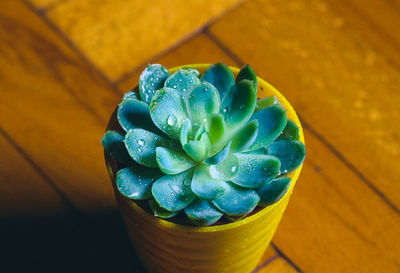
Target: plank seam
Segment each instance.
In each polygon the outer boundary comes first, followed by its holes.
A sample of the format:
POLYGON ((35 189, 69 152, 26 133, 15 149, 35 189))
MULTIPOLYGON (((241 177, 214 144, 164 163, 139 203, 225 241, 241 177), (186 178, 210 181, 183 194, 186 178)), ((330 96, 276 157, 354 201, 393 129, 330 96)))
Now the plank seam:
POLYGON ((338 150, 330 143, 299 115, 299 117, 304 128, 308 130, 324 145, 341 161, 365 184, 376 194, 393 210, 400 215, 400 211, 392 201, 382 192, 368 179, 349 161, 345 158, 343 154, 338 150))
POLYGON ((240 66, 243 66, 245 63, 241 58, 232 51, 219 39, 211 32, 209 31, 209 27, 208 27, 204 29, 203 34, 210 40, 215 44, 229 57, 240 66))
POLYGON ((263 268, 264 268, 272 262, 279 257, 280 257, 279 254, 277 254, 273 256, 268 259, 260 265, 257 266, 252 272, 252 273, 256 273, 257 272, 263 268))
POLYGON ((209 19, 206 23, 190 32, 186 35, 179 39, 173 44, 165 49, 154 55, 142 63, 138 65, 131 70, 125 73, 120 77, 113 82, 117 85, 127 80, 140 71, 142 67, 148 65, 146 64, 152 63, 161 58, 167 55, 179 47, 183 44, 191 40, 196 36, 205 32, 208 28, 227 14, 234 11, 238 8, 245 2, 250 0, 240 0, 230 7, 223 11, 219 14, 209 19))
POLYGON ((298 266, 287 256, 280 250, 274 242, 271 242, 271 245, 278 254, 281 257, 289 264, 298 272, 300 273, 304 273, 305 272, 301 270, 299 266, 298 266))
MULTIPOLYGON (((308 129, 313 135, 335 155, 338 159, 344 163, 346 167, 347 167, 360 178, 363 183, 364 183, 376 194, 392 209, 398 214, 400 215, 400 211, 392 201, 382 192, 368 179, 349 161, 331 144, 321 135, 308 123, 298 115, 304 128, 308 129)), ((220 39, 209 31, 207 31, 210 36, 207 35, 207 37, 212 37, 211 41, 215 43, 219 48, 229 56, 235 56, 237 55, 228 48, 228 47, 223 44, 220 39)), ((232 59, 240 65, 244 65, 242 61, 238 62, 236 59, 232 59)), ((237 57, 238 61, 241 59, 237 57)))
POLYGON ((42 10, 38 8, 29 1, 27 0, 22 0, 25 5, 40 18, 41 18, 46 25, 57 35, 61 38, 72 51, 76 53, 79 58, 89 66, 92 70, 94 72, 109 86, 110 86, 112 91, 120 97, 123 95, 123 92, 109 79, 107 75, 102 72, 80 49, 73 41, 69 39, 67 35, 49 18, 46 14, 47 9, 42 10))

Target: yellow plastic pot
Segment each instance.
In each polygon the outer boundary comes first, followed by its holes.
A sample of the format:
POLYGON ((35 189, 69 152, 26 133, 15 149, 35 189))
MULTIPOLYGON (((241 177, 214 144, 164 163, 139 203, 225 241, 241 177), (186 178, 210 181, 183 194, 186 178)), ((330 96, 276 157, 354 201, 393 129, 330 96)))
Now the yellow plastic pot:
MULTIPOLYGON (((249 273, 256 267, 272 238, 282 217, 302 168, 302 166, 290 174, 292 178, 290 187, 284 197, 278 202, 261 210, 250 216, 238 221, 222 225, 203 227, 186 226, 174 223, 155 217, 144 210, 134 201, 126 198, 120 194, 115 185, 115 175, 117 171, 115 161, 107 155, 105 157, 108 170, 114 187, 117 200, 129 234, 140 257, 149 272, 154 273, 218 273, 222 272, 237 273, 249 273)), ((302 127, 295 111, 283 95, 263 79, 258 78, 258 96, 263 97, 275 95, 287 111, 288 118, 293 120, 300 127, 300 141, 304 143, 304 137, 302 127)), ((186 66, 197 69, 201 74, 210 64, 194 64, 186 66)), ((109 122, 108 129, 118 128, 115 111, 109 122)), ((238 68, 230 67, 235 75, 239 72, 238 68)), ((170 69, 171 74, 180 68, 180 67, 170 69)))

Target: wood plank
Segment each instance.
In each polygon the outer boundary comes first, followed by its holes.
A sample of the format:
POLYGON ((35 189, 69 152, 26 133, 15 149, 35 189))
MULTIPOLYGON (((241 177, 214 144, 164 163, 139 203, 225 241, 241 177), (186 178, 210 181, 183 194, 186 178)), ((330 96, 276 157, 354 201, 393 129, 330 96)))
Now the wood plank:
POLYGON ((331 10, 324 0, 311 0, 306 3, 294 0, 285 3, 275 0, 269 1, 257 0, 246 3, 212 27, 211 31, 239 57, 253 66, 257 72, 284 93, 304 119, 331 144, 376 187, 396 205, 398 210, 400 206, 400 184, 395 182, 400 176, 398 165, 400 161, 400 135, 396 125, 400 123, 400 93, 397 88, 400 84, 400 75, 398 69, 391 65, 390 61, 337 13, 331 10))
MULTIPOLYGON (((235 62, 230 58, 219 48, 203 34, 199 34, 194 37, 185 43, 184 44, 184 50, 182 50, 182 46, 175 49, 165 55, 154 61, 163 65, 168 68, 170 68, 184 64, 203 63, 216 63, 221 61, 229 65, 235 65, 235 62)), ((144 70, 145 66, 139 66, 130 77, 120 83, 118 86, 123 92, 127 92, 137 86, 140 74, 144 70)))
POLYGON ((166 1, 162 0, 152 1, 99 0, 83 1, 70 0, 60 3, 49 11, 48 15, 54 22, 90 59, 98 67, 113 80, 118 79, 133 68, 143 64, 154 55, 172 46, 178 41, 183 39, 194 30, 199 28, 207 22, 238 3, 238 0, 207 1, 185 0, 166 1))
POLYGON ((278 258, 272 260, 268 265, 259 269, 258 271, 254 272, 255 273, 295 273, 297 272, 287 261, 280 257, 276 257, 278 258))
POLYGON ((400 2, 391 0, 371 0, 367 1, 357 0, 348 0, 344 1, 328 0, 329 4, 333 7, 338 10, 341 15, 350 23, 355 26, 379 48, 383 52, 384 52, 387 58, 393 60, 400 67, 400 28, 398 27, 400 23, 400 2))
MULTIPOLYGON (((316 137, 306 130, 306 143, 308 156, 300 179, 286 213, 276 235, 273 240, 283 252, 297 265, 306 272, 380 272, 383 267, 385 272, 395 272, 398 267, 399 261, 396 255, 399 251, 399 230, 400 220, 398 215, 362 181, 359 177, 316 137)), ((175 51, 156 61, 172 60, 176 63, 187 63, 196 48, 208 43, 201 36, 196 43, 187 42, 175 51)), ((229 57, 223 54, 216 45, 209 45, 209 50, 203 53, 206 59, 210 51, 216 54, 215 59, 225 60, 229 57)), ((127 80, 126 86, 134 86, 134 75, 131 80, 127 80)), ((278 269, 282 262, 277 262, 278 269)), ((200 60, 202 55, 197 55, 200 60)))
POLYGON ((103 150, 99 142, 103 134, 107 118, 119 100, 118 96, 112 92, 106 83, 99 77, 71 50, 62 41, 46 24, 19 1, 1 1, 0 8, 0 79, 0 101, 4 102, 0 108, 0 125, 26 152, 42 169, 71 199, 76 206, 88 211, 115 208, 112 186, 108 178, 103 160, 103 150))
POLYGON ((5 219, 11 217, 23 217, 27 215, 33 216, 36 215, 64 213, 68 210, 65 205, 62 198, 58 194, 16 150, 4 137, 0 130, 0 145, 1 149, 0 158, 0 219, 5 219))
POLYGON ((371 189, 308 130, 305 130, 307 156, 302 173, 283 219, 273 240, 284 253, 293 260, 296 265, 306 272, 398 272, 400 263, 398 253, 400 253, 400 216, 386 205, 371 189))
POLYGON ((41 9, 45 9, 66 0, 26 0, 28 1, 34 5, 38 8, 41 9))

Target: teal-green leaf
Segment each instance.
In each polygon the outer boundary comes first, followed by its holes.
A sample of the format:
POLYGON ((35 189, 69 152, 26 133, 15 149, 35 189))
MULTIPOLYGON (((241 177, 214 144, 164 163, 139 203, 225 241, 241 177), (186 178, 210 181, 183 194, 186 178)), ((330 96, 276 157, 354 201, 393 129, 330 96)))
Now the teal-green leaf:
POLYGON ((236 152, 241 151, 246 149, 254 142, 257 137, 258 129, 259 125, 258 124, 258 120, 253 120, 240 129, 239 131, 235 133, 234 137, 232 139, 231 152, 236 152))
POLYGON ((216 165, 211 165, 209 169, 210 176, 215 179, 220 180, 230 181, 231 180, 238 174, 239 168, 239 161, 238 157, 234 154, 229 154, 224 161, 216 165))
POLYGON ((228 182, 229 188, 226 192, 212 201, 213 205, 214 205, 221 211, 230 216, 236 216, 245 215, 249 213, 256 207, 258 203, 260 198, 256 192, 256 191, 250 189, 246 189, 238 186, 232 183, 228 182))
POLYGON ((134 162, 130 155, 128 153, 126 149, 125 145, 123 141, 125 136, 121 133, 116 131, 107 131, 104 135, 101 141, 105 151, 109 154, 116 160, 121 163, 127 166, 134 164, 134 162))
POLYGON ((129 96, 128 98, 122 100, 118 107, 117 113, 117 117, 118 121, 121 126, 126 132, 131 129, 140 128, 156 133, 160 134, 161 132, 154 124, 150 116, 148 103, 143 102, 129 96))
POLYGON ((201 141, 200 140, 196 141, 189 140, 188 143, 187 143, 182 146, 187 155, 188 155, 195 161, 201 162, 206 156, 207 150, 206 143, 205 143, 201 141))
POLYGON ((277 140, 299 140, 299 128, 294 121, 288 119, 286 126, 281 134, 281 135, 278 136, 277 140))
POLYGON ((207 164, 212 165, 216 165, 220 163, 225 160, 229 153, 230 152, 231 142, 229 144, 224 147, 221 151, 214 155, 208 158, 204 161, 207 164))
POLYGON ((195 75, 198 77, 200 76, 200 74, 198 70, 193 68, 187 67, 186 66, 182 68, 182 69, 186 70, 195 75))
POLYGON ((125 137, 125 146, 130 156, 138 163, 144 166, 154 168, 158 167, 156 160, 156 148, 160 146, 167 146, 170 144, 168 139, 165 138, 148 131, 141 129, 132 129, 128 131, 125 137))
POLYGON ((246 150, 255 150, 268 145, 281 134, 287 123, 286 110, 282 107, 278 105, 271 105, 260 110, 254 113, 250 120, 258 120, 259 125, 257 137, 253 144, 246 150))
POLYGON ((201 199, 197 199, 194 201, 184 209, 185 213, 190 221, 194 224, 198 226, 208 226, 214 224, 224 215, 219 211, 212 205, 210 201, 201 199))
POLYGON ((226 131, 226 127, 223 115, 218 113, 210 116, 208 126, 208 131, 212 145, 216 145, 218 143, 222 140, 224 136, 226 131))
POLYGON ((187 107, 192 123, 193 127, 197 128, 202 124, 203 124, 210 114, 217 113, 219 112, 220 102, 220 98, 219 94, 217 90, 214 86, 207 82, 203 82, 195 87, 191 91, 187 97, 187 107))
POLYGON ((180 69, 167 78, 164 84, 164 87, 167 87, 175 89, 180 93, 180 95, 186 96, 196 85, 200 84, 200 82, 199 78, 195 74, 190 71, 186 69, 180 69))
POLYGON ((236 184, 243 187, 248 188, 252 188, 254 189, 259 187, 265 183, 272 180, 279 174, 281 165, 279 160, 277 157, 269 155, 251 154, 242 154, 238 153, 234 155, 236 155, 239 161, 239 169, 238 174, 231 180, 236 184))
POLYGON ((140 98, 136 92, 132 90, 124 94, 122 101, 129 99, 133 99, 140 100, 140 98))
POLYGON ((182 123, 180 129, 180 134, 179 139, 182 145, 185 145, 188 141, 192 133, 192 127, 190 119, 185 119, 182 123))
POLYGON ((132 166, 127 168, 121 169, 117 172, 116 179, 116 183, 117 187, 121 194, 128 198, 138 200, 142 200, 147 199, 151 197, 151 187, 154 182, 163 175, 160 171, 149 168, 137 165, 132 166))
POLYGON ((257 88, 258 82, 256 74, 250 65, 246 64, 246 65, 242 67, 236 78, 236 83, 239 83, 241 80, 246 79, 252 82, 254 90, 258 91, 257 90, 257 88))
POLYGON ((281 173, 283 174, 288 173, 298 168, 304 160, 306 153, 305 149, 304 144, 299 141, 279 140, 280 141, 275 141, 270 145, 266 149, 268 154, 275 156, 280 159, 281 163, 281 173))
POLYGON ((163 87, 165 81, 170 75, 167 69, 159 64, 151 64, 144 70, 140 76, 139 83, 139 89, 141 100, 149 104, 157 90, 163 87))
POLYGON ((273 105, 277 105, 282 106, 282 105, 278 99, 277 99, 275 95, 272 96, 263 98, 257 100, 256 107, 255 106, 255 111, 258 111, 266 107, 273 105))
POLYGON ((162 208, 154 199, 150 199, 149 201, 149 205, 153 212, 154 216, 165 219, 171 218, 175 216, 180 212, 178 211, 174 212, 168 211, 162 208))
POLYGON ((185 153, 168 148, 162 147, 158 147, 155 149, 156 155, 156 159, 158 166, 163 173, 172 175, 173 174, 177 174, 187 170, 191 168, 197 164, 189 157, 185 153))
POLYGON ((179 134, 180 126, 184 120, 188 118, 183 104, 183 100, 180 95, 175 89, 169 88, 162 88, 156 92, 150 104, 150 115, 152 120, 157 127, 168 135, 171 139, 179 139, 179 134))
POLYGON ((199 198, 211 200, 224 193, 228 187, 227 183, 225 181, 214 179, 211 177, 208 170, 209 166, 201 165, 196 167, 194 173, 191 185, 192 190, 199 198))
POLYGON ((220 62, 221 63, 214 64, 208 67, 201 77, 201 80, 208 82, 217 88, 218 91, 221 99, 223 99, 225 95, 228 91, 230 87, 234 85, 234 76, 232 72, 228 66, 220 62))
POLYGON ((264 184, 263 186, 258 189, 257 188, 257 193, 260 197, 259 205, 262 206, 267 206, 272 204, 278 201, 282 198, 289 188, 291 179, 289 177, 283 176, 275 179, 269 183, 264 184))
POLYGON ((166 175, 160 178, 155 182, 153 183, 152 190, 152 194, 154 198, 160 206, 164 209, 168 211, 178 211, 184 209, 188 205, 196 198, 195 194, 191 191, 191 183, 193 172, 192 170, 190 170, 174 175, 166 175))
POLYGON ((254 111, 256 103, 257 98, 256 93, 251 82, 247 80, 243 80, 235 85, 231 87, 221 104, 220 113, 224 114, 226 126, 231 130, 242 127, 251 117, 254 111))

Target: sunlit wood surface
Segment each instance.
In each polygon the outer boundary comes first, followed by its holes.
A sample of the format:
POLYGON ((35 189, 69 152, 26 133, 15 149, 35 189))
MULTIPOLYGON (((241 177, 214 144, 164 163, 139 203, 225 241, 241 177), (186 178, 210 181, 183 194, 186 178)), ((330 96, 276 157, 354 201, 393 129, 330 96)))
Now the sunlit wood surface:
POLYGON ((252 64, 258 74, 278 88, 295 107, 304 124, 307 156, 301 177, 272 244, 255 271, 261 273, 286 272, 400 272, 400 106, 400 3, 394 0, 322 0, 284 1, 274 0, 222 1, 154 1, 2 0, 0 4, 0 222, 2 257, 1 272, 145 272, 128 239, 117 211, 102 155, 101 139, 108 117, 124 93, 136 85, 140 71, 150 62, 157 62, 169 67, 189 63, 222 61, 230 65, 252 64))

